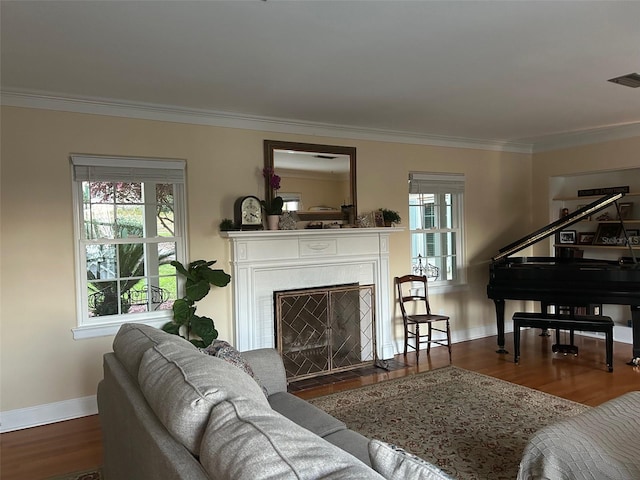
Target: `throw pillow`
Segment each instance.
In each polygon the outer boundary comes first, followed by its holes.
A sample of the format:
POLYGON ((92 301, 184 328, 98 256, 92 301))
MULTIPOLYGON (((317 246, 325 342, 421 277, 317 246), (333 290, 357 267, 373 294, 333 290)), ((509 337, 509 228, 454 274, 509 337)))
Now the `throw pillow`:
POLYGON ((401 478, 410 478, 413 480, 453 480, 453 478, 432 464, 416 456, 409 453, 397 446, 373 439, 369 443, 369 453, 372 466, 375 470, 389 480, 401 478))
POLYGON ((375 479, 384 480, 381 476, 353 456, 319 437, 272 410, 256 408, 255 404, 244 398, 223 400, 212 409, 207 428, 203 437, 199 454, 200 462, 211 478, 242 480, 286 480, 317 479, 334 480, 375 479))
POLYGON ((221 359, 238 368, 253 378, 261 388, 265 396, 268 397, 267 389, 261 384, 250 365, 244 358, 241 353, 230 344, 223 340, 214 340, 209 346, 199 349, 204 353, 221 359))

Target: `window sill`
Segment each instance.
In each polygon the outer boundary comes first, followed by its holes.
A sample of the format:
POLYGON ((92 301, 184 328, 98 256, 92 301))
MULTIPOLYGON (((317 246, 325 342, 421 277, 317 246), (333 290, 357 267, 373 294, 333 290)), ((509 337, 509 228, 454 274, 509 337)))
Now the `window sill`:
POLYGON ((469 286, 466 282, 462 284, 457 284, 445 285, 433 286, 429 285, 428 287, 429 291, 429 295, 435 295, 468 291, 470 290, 469 286))
POLYGON ((74 340, 79 340, 83 339, 107 336, 114 336, 118 331, 121 326, 125 323, 139 323, 155 327, 160 328, 171 319, 163 316, 162 318, 157 319, 135 320, 133 319, 99 324, 91 325, 85 325, 74 328, 72 330, 74 340))

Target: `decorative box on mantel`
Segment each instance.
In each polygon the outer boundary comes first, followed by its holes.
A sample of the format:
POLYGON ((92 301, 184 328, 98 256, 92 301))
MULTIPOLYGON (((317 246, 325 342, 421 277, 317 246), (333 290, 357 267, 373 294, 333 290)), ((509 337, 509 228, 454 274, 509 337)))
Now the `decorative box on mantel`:
POLYGON ((404 230, 400 228, 346 228, 340 229, 305 230, 245 231, 221 232, 221 236, 230 240, 234 307, 235 345, 240 351, 275 347, 274 316, 274 292, 278 291, 355 283, 375 285, 376 335, 377 355, 379 359, 388 359, 394 356, 391 319, 392 280, 389 275, 389 235, 404 230))

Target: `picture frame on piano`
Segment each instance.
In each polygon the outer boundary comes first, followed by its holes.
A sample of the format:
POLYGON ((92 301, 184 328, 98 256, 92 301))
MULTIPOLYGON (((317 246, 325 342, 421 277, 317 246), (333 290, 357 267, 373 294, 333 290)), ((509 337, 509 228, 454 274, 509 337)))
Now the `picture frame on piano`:
POLYGON ((578 235, 578 244, 585 245, 592 245, 596 234, 596 232, 579 232, 578 235))
POLYGON ((622 226, 617 223, 599 223, 593 243, 593 245, 614 246, 619 246, 624 245, 624 238, 621 238, 621 234, 622 226), (620 243, 622 239, 622 243, 620 243))
POLYGON ((630 218, 631 218, 631 214, 633 207, 633 203, 619 203, 618 206, 619 208, 618 213, 619 211, 617 218, 620 220, 626 220, 630 218))
POLYGON ((575 244, 576 242, 576 238, 577 232, 574 230, 564 230, 559 232, 559 243, 562 244, 575 244))

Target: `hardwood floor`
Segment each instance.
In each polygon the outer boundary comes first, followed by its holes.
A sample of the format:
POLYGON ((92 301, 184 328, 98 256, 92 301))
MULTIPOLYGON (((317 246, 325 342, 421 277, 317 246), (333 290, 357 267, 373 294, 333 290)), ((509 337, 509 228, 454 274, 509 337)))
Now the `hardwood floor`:
MULTIPOLYGON (((625 365, 632 355, 631 345, 616 343, 614 347, 614 370, 611 374, 606 370, 604 341, 576 335, 576 344, 581 351, 577 357, 551 354, 552 337, 540 337, 537 330, 526 330, 522 334, 520 365, 514 364, 512 354, 496 354, 496 336, 460 343, 453 345, 453 365, 539 390, 580 403, 595 406, 629 391, 640 390, 640 368, 625 365)), ((0 479, 5 480, 42 480, 65 473, 87 469, 102 464, 101 432, 97 415, 4 434, 0 435, 0 479)), ((417 363, 413 352, 405 358, 401 355, 395 358, 402 366, 393 371, 378 370, 373 374, 296 392, 301 398, 310 398, 446 366, 449 362, 446 348, 433 348, 429 357, 423 350, 417 363)), ((512 336, 507 334, 507 349, 511 348, 512 336)))

